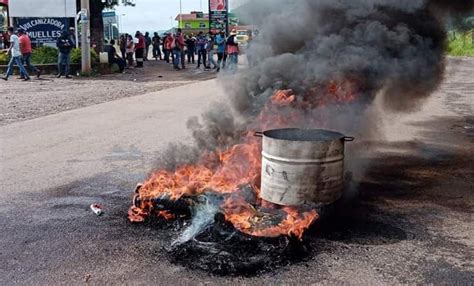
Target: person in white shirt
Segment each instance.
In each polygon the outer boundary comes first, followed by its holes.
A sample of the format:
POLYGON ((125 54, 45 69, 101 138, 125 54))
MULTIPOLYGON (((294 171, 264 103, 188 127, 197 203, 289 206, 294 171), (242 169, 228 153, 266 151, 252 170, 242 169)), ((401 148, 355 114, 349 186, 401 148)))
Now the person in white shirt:
POLYGON ((14 66, 16 64, 19 68, 22 75, 24 75, 24 79, 22 80, 26 81, 30 80, 30 78, 21 60, 22 55, 20 49, 19 37, 14 33, 14 31, 13 27, 9 27, 8 29, 8 33, 10 36, 10 46, 7 52, 11 54, 11 58, 9 62, 8 67, 6 74, 2 79, 4 80, 8 80, 9 76, 12 75, 14 66))

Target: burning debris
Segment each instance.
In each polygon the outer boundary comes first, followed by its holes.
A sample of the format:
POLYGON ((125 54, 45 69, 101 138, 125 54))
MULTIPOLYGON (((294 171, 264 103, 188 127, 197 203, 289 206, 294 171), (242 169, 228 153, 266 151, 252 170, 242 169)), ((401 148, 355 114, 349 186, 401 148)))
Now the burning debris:
POLYGON ((247 275, 252 275, 260 271, 269 270, 285 265, 292 262, 298 262, 308 258, 311 253, 309 245, 293 236, 265 237, 256 238, 236 231, 232 224, 226 221, 223 215, 219 214, 215 216, 213 225, 192 239, 182 244, 172 246, 167 250, 170 256, 172 262, 193 268, 219 275, 230 275, 234 274, 247 275))
POLYGON ((169 250, 174 262, 197 265, 204 270, 220 274, 252 272, 304 257, 309 252, 304 242, 304 232, 319 218, 318 207, 339 199, 343 189, 343 141, 353 139, 334 132, 313 130, 317 128, 333 129, 357 135, 375 123, 364 113, 377 95, 383 96, 385 105, 393 110, 409 110, 436 89, 443 76, 444 68, 443 46, 445 38, 443 27, 432 8, 447 1, 359 1, 307 0, 299 1, 273 0, 251 5, 252 22, 258 24, 260 33, 247 52, 251 67, 233 80, 224 83, 228 88, 234 111, 242 116, 232 116, 232 112, 221 107, 204 114, 202 123, 194 118, 188 123, 197 144, 193 147, 172 147, 162 158, 163 165, 138 187, 128 215, 131 222, 140 222, 154 218, 169 220, 190 219, 191 223, 173 243, 169 250), (286 148, 275 153, 269 152, 276 143, 271 143, 254 136, 255 131, 268 131, 262 134, 276 141, 287 141, 286 148), (286 172, 288 163, 295 163, 295 173, 286 172), (283 129, 290 137, 273 134, 283 131, 273 129, 283 129))
MULTIPOLYGON (((297 141, 294 146, 296 158, 289 156, 285 159, 275 160, 276 156, 287 153, 283 145, 276 153, 271 151, 271 143, 264 144, 272 155, 265 156, 264 166, 262 170, 262 140, 249 130, 244 133, 242 142, 227 149, 204 153, 196 164, 188 164, 177 167, 175 171, 160 170, 156 172, 142 185, 138 186, 128 218, 133 222, 142 222, 149 218, 160 217, 165 219, 190 218, 192 222, 173 243, 170 252, 175 262, 180 261, 185 264, 199 257, 201 268, 218 274, 247 273, 306 257, 309 252, 303 241, 304 231, 309 228, 318 217, 317 203, 330 203, 341 197, 343 186, 343 134, 320 130, 279 129, 262 133, 264 142, 270 140, 285 142, 297 141), (271 184, 278 182, 277 176, 285 181, 278 187, 273 188, 271 184), (295 146, 299 148, 308 148, 308 152, 296 152, 295 146), (285 160, 295 161, 287 167, 285 160), (261 185, 263 172, 266 184, 261 185), (265 185, 268 197, 263 196, 265 185), (273 253, 269 255, 268 249, 273 249, 273 253), (298 156, 304 156, 299 161, 298 156)), ((261 123, 268 124, 268 118, 274 117, 273 124, 280 122, 281 126, 297 124, 301 117, 278 118, 278 111, 289 108, 293 109, 296 104, 309 105, 317 105, 317 101, 298 103, 289 99, 297 97, 287 90, 276 92, 260 117, 261 123)), ((327 100, 322 96, 321 105, 326 104, 327 100)), ((330 95, 336 91, 326 91, 330 95)))
MULTIPOLYGON (((181 214, 177 217, 168 218, 162 215, 160 208, 165 207, 158 202, 155 203, 155 209, 150 211, 147 217, 158 217, 163 220, 178 220, 179 229, 185 228, 179 236, 166 250, 171 261, 178 264, 220 275, 231 275, 236 274, 249 275, 293 262, 297 262, 309 257, 311 251, 307 243, 302 240, 303 232, 285 235, 278 235, 282 223, 289 219, 287 210, 266 208, 257 204, 257 194, 251 185, 240 186, 234 194, 218 194, 214 192, 206 192, 198 196, 183 198, 175 201, 169 200, 161 200, 171 212, 181 214), (243 225, 237 225, 229 220, 225 213, 230 208, 240 207, 246 205, 246 210, 251 212, 248 220, 244 220, 243 225), (236 205, 226 205, 226 201, 236 201, 236 205), (252 233, 244 233, 242 229, 252 233), (185 222, 190 219, 190 224, 185 222)), ((316 205, 308 205, 298 210, 298 212, 316 214, 316 205)), ((143 217, 132 212, 137 208, 132 208, 128 218, 141 220, 143 217)), ((136 204, 141 205, 136 200, 136 204)))

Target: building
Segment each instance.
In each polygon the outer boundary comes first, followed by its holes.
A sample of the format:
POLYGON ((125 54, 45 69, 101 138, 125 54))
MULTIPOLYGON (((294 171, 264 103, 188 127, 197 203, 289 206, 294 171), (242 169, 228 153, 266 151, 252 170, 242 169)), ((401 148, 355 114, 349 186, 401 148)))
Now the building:
POLYGON ((9 37, 6 32, 7 29, 9 25, 9 21, 8 4, 8 0, 0 0, 0 49, 3 49, 7 47, 9 43, 9 37))
POLYGON ((0 0, 0 33, 1 33, 5 32, 9 24, 8 5, 8 0, 0 0))
MULTIPOLYGON (((178 23, 178 27, 182 29, 185 34, 196 34, 201 31, 207 34, 210 30, 209 15, 210 14, 197 11, 194 11, 189 14, 178 14, 175 19, 178 23)), ((233 13, 229 13, 229 29, 246 30, 252 30, 254 27, 247 25, 243 25, 238 17, 233 13)))
POLYGON ((196 11, 194 11, 189 14, 179 14, 175 20, 178 21, 178 27, 182 29, 184 34, 189 34, 193 33, 196 34, 201 31, 205 33, 209 32, 209 14, 196 11))

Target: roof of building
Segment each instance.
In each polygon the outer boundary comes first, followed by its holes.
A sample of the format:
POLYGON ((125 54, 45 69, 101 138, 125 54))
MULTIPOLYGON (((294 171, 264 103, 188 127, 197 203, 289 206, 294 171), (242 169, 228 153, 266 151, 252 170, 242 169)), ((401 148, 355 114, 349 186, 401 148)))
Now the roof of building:
POLYGON ((200 12, 191 12, 190 14, 178 14, 175 19, 177 21, 181 20, 180 19, 180 15, 181 15, 183 21, 198 20, 208 20, 209 18, 209 14, 200 12), (200 13, 204 14, 203 15, 203 18, 197 18, 197 15, 200 13))

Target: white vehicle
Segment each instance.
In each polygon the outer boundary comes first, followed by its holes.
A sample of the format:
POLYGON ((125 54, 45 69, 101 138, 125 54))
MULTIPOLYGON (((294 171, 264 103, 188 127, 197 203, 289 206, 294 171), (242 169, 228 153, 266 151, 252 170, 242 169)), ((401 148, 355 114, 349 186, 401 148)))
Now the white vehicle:
POLYGON ((239 45, 241 47, 247 47, 249 42, 249 34, 247 30, 237 30, 236 41, 239 45))

